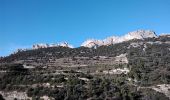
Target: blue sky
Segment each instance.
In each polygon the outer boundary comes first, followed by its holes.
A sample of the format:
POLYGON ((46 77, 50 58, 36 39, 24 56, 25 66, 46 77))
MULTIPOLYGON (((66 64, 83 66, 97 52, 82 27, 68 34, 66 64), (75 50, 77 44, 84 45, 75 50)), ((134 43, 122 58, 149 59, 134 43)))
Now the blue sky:
POLYGON ((150 29, 155 31, 159 34, 160 33, 170 33, 170 0, 0 0, 0 56, 6 56, 13 51, 18 48, 25 48, 29 47, 33 44, 38 43, 55 43, 59 42, 66 41, 73 45, 77 47, 84 41, 89 38, 103 39, 109 36, 115 35, 119 36, 138 29, 150 29))

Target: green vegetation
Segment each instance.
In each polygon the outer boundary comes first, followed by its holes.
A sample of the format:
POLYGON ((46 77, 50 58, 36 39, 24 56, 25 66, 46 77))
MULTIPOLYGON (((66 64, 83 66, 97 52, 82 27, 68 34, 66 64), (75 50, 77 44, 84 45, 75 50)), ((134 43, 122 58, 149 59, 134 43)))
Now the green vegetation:
MULTIPOLYGON (((35 50, 21 51, 17 53, 4 58, 0 57, 0 91, 21 91, 26 92, 28 96, 38 99, 44 95, 48 96, 57 100, 82 100, 86 99, 97 100, 158 100, 166 100, 170 99, 163 94, 146 87, 153 86, 160 84, 170 84, 170 50, 169 52, 170 45, 166 43, 158 44, 146 43, 152 41, 152 42, 159 41, 163 42, 170 41, 170 37, 160 37, 158 38, 150 38, 143 40, 133 40, 113 45, 107 46, 103 46, 96 48, 98 49, 81 47, 72 49, 73 48, 58 47, 39 49, 35 50), (111 64, 113 65, 105 64, 99 64, 100 56, 103 56, 107 57, 101 60, 108 61, 114 60, 110 58, 126 53, 128 58, 129 64, 111 64), (115 68, 125 68, 125 67, 130 69, 130 72, 127 74, 119 74, 115 75, 111 74, 102 74, 103 71, 109 71, 115 68), (60 61, 50 66, 45 63, 53 63, 58 58, 63 58, 63 66, 59 65, 60 61), (138 47, 130 47, 130 44, 135 42, 136 43, 143 42, 144 44, 138 47), (83 65, 85 61, 88 63, 88 61, 94 61, 94 65, 83 66, 83 67, 79 65, 83 65), (35 68, 24 68, 25 64, 29 66, 34 65, 35 68), (72 67, 67 66, 76 65, 72 67), (98 70, 99 74, 96 74, 98 70)), ((4 98, 0 94, 0 99, 4 98)))

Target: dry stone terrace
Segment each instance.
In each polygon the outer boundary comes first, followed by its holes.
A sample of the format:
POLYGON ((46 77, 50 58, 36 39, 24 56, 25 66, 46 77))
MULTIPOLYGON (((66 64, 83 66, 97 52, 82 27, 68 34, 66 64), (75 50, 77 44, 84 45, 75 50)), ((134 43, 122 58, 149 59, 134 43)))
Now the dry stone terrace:
POLYGON ((23 97, 20 94, 26 95, 29 99, 41 98, 45 99, 49 98, 50 100, 57 99, 62 99, 71 98, 75 100, 80 99, 107 99, 105 98, 113 99, 117 99, 121 100, 124 98, 128 99, 132 98, 136 100, 140 98, 141 99, 155 100, 152 98, 157 98, 161 100, 169 100, 169 95, 166 88, 169 88, 170 80, 169 78, 170 52, 169 50, 170 46, 168 43, 170 39, 164 36, 164 37, 145 39, 147 40, 133 40, 113 45, 106 46, 102 46, 97 48, 84 48, 86 47, 74 48, 59 47, 53 48, 44 48, 33 50, 26 51, 22 51, 4 58, 0 59, 0 83, 1 81, 0 87, 1 93, 5 99, 9 97, 13 98, 17 97, 19 99, 23 97), (8 94, 16 93, 14 94, 18 96, 11 95, 5 96, 4 93, 8 94), (155 42, 152 45, 151 42, 155 42), (162 84, 166 84, 165 86, 162 84), (158 42, 155 41, 162 41, 158 42))

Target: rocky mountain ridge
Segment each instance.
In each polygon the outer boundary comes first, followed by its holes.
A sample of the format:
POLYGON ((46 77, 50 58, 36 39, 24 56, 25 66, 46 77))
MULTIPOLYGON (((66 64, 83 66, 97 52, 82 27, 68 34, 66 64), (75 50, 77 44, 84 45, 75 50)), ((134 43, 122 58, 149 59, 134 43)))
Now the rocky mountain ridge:
MULTIPOLYGON (((85 41, 80 45, 83 47, 89 47, 87 48, 97 47, 105 45, 107 46, 108 45, 120 43, 126 41, 128 41, 134 39, 139 39, 152 38, 156 38, 158 37, 154 31, 148 30, 136 30, 138 31, 129 32, 129 33, 119 37, 120 36, 112 36, 105 38, 107 39, 101 40, 93 39, 89 39, 85 41)), ((74 48, 74 46, 66 42, 63 42, 59 43, 50 43, 52 44, 44 43, 39 43, 32 45, 32 48, 30 49, 38 49, 42 48, 57 47, 61 46, 63 47, 74 48)), ((16 51, 16 52, 20 51, 24 51, 28 49, 20 49, 16 51)), ((166 34, 159 35, 161 36, 170 35, 166 33, 166 34)))
POLYGON ((155 37, 156 38, 157 36, 155 32, 150 30, 136 30, 138 31, 129 32, 129 33, 125 35, 120 37, 116 36, 112 36, 107 38, 103 40, 99 40, 91 39, 88 40, 83 43, 82 44, 81 46, 92 48, 90 47, 98 47, 104 45, 109 45, 119 43, 130 40, 135 39, 140 39, 151 38, 155 37))
POLYGON ((59 46, 72 48, 74 47, 66 42, 61 42, 63 43, 55 43, 49 44, 45 43, 47 44, 42 43, 38 44, 34 44, 32 47, 32 49, 37 49, 42 48, 55 47, 59 47, 59 46))

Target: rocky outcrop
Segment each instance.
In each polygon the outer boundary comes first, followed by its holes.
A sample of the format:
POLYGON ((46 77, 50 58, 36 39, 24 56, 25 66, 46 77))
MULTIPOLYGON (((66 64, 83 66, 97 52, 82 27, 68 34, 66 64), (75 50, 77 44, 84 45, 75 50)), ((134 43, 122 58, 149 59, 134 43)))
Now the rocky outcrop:
POLYGON ((83 43, 82 44, 81 46, 92 48, 90 47, 96 47, 104 45, 109 45, 119 43, 130 40, 135 39, 140 39, 151 38, 155 37, 156 38, 157 36, 154 31, 146 30, 136 30, 138 31, 134 31, 129 33, 125 35, 120 37, 116 36, 112 36, 107 38, 103 40, 98 40, 92 39, 88 40, 83 43))
POLYGON ((61 42, 63 43, 55 44, 56 43, 50 44, 44 44, 42 43, 38 44, 34 44, 32 48, 35 49, 43 48, 54 47, 59 47, 59 46, 72 48, 74 47, 66 42, 61 42))
POLYGON ((27 96, 26 92, 19 92, 15 91, 7 92, 0 91, 0 93, 3 97, 5 100, 14 100, 16 98, 18 100, 24 100, 31 99, 31 98, 27 96))

